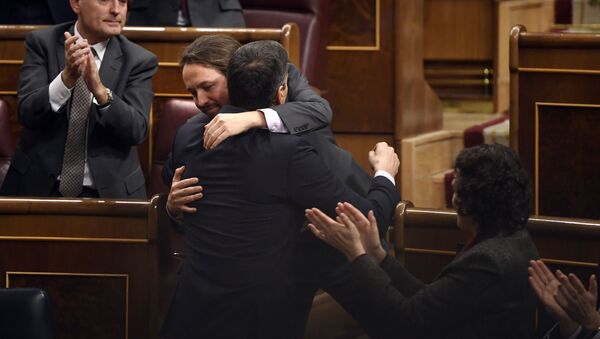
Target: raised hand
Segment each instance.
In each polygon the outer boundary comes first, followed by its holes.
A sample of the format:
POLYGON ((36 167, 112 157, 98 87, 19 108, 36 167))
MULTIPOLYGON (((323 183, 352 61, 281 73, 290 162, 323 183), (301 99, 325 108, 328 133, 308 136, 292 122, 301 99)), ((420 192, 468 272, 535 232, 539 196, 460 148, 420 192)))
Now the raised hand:
POLYGON ((568 315, 572 319, 583 327, 588 330, 597 330, 600 326, 600 315, 596 309, 597 295, 597 284, 595 275, 591 275, 589 279, 589 286, 587 290, 580 280, 572 273, 567 276, 558 270, 556 275, 560 282, 560 285, 555 299, 568 315))
MULTIPOLYGON (((83 66, 83 70, 82 75, 84 78, 87 87, 94 96, 98 104, 101 105, 105 104, 108 100, 108 96, 106 92, 105 86, 102 84, 99 73, 99 70, 96 64, 94 56, 92 52, 86 55, 87 59, 83 66)), ((89 49, 91 51, 91 46, 89 49)))
POLYGON ((344 212, 339 216, 340 222, 336 221, 332 219, 317 208, 306 209, 306 216, 311 222, 308 226, 315 236, 319 238, 331 246, 337 249, 345 255, 349 261, 353 261, 357 257, 365 253, 365 250, 361 242, 360 235, 355 225, 350 220, 344 212))
POLYGON ((369 161, 375 171, 379 170, 383 170, 387 172, 393 176, 396 176, 400 162, 398 156, 395 152, 393 147, 384 142, 378 142, 375 146, 369 153, 369 161))
POLYGON ((577 329, 578 325, 566 312, 559 304, 555 298, 560 284, 558 280, 541 260, 532 260, 528 269, 529 275, 529 281, 534 291, 540 300, 559 321, 562 335, 567 337, 577 329))
POLYGON ((77 36, 73 36, 68 32, 64 32, 65 41, 64 45, 65 55, 65 66, 61 75, 62 81, 68 88, 72 88, 75 84, 77 80, 82 74, 86 63, 91 52, 87 39, 82 39, 78 44, 77 41, 81 37, 77 36))
POLYGON ((219 113, 205 126, 204 141, 204 147, 207 149, 213 149, 226 139, 232 136, 240 134, 252 128, 266 127, 266 122, 263 113, 256 111, 250 111, 241 113, 229 114, 219 113))
POLYGON ((202 186, 198 185, 198 178, 194 177, 185 179, 182 180, 182 176, 186 166, 181 166, 175 171, 167 201, 167 208, 170 214, 174 217, 178 217, 185 213, 195 213, 197 209, 186 205, 192 202, 203 198, 203 190, 202 186))

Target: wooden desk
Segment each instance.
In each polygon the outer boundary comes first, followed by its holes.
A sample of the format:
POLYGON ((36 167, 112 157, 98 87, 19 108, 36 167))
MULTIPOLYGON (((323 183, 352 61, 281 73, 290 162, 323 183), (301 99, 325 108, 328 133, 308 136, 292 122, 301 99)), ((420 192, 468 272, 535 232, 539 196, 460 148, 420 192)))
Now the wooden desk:
POLYGON ((53 303, 59 338, 158 338, 159 318, 159 274, 157 232, 158 214, 157 210, 158 196, 148 201, 129 201, 86 199, 22 199, 0 198, 0 279, 3 287, 38 287, 47 291, 53 303))

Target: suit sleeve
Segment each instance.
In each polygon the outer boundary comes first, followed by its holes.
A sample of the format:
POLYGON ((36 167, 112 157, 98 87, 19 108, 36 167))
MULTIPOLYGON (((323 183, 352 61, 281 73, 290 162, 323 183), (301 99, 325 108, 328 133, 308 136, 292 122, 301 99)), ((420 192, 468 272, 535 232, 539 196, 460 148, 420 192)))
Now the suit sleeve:
POLYGON ((330 216, 335 216, 335 207, 338 202, 349 202, 366 215, 370 209, 374 211, 378 224, 389 224, 393 215, 395 207, 400 200, 400 196, 395 186, 387 179, 383 177, 374 178, 366 198, 360 196, 337 179, 318 156, 315 150, 303 139, 298 139, 298 143, 291 157, 289 183, 292 201, 303 208, 317 207, 330 216))
POLYGON ((461 264, 444 273, 443 277, 422 288, 415 293, 413 284, 406 284, 407 290, 397 289, 404 284, 397 280, 404 279, 414 281, 414 277, 407 271, 396 267, 391 277, 368 256, 361 256, 354 261, 351 268, 356 288, 360 290, 361 304, 380 321, 380 326, 391 335, 395 333, 404 333, 408 336, 426 337, 435 336, 445 329, 463 326, 476 318, 476 314, 489 305, 500 303, 503 293, 494 287, 503 278, 490 256, 476 255, 468 258, 461 264))
POLYGON ((49 100, 49 85, 51 81, 57 74, 50 74, 48 65, 49 59, 49 52, 48 47, 43 45, 43 41, 34 34, 28 34, 25 39, 25 54, 23 64, 20 69, 19 78, 19 90, 17 103, 18 121, 25 127, 31 129, 45 128, 49 122, 55 119, 59 119, 65 112, 64 105, 58 112, 54 112, 51 107, 49 100))
MULTIPOLYGON (((128 75, 128 79, 124 91, 121 95, 113 92, 113 101, 109 107, 104 110, 96 109, 97 116, 96 123, 102 126, 118 140, 125 144, 133 146, 144 142, 148 133, 149 127, 149 114, 153 96, 152 85, 152 77, 157 68, 157 58, 152 54, 146 53, 147 57, 141 59, 128 75)), ((107 65, 102 67, 110 67, 107 65)))
POLYGON ((308 82, 294 65, 288 63, 288 96, 285 104, 273 107, 281 119, 288 129, 290 134, 301 134, 324 127, 330 124, 332 117, 332 111, 328 102, 317 94, 310 86, 308 82))

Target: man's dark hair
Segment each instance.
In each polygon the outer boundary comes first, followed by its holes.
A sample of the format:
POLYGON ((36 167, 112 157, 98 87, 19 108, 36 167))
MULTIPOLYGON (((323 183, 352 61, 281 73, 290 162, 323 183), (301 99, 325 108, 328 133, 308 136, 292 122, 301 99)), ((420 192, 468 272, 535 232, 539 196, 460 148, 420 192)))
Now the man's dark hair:
POLYGON ((459 200, 458 205, 458 213, 462 215, 470 215, 478 223, 480 236, 493 236, 497 234, 508 234, 525 227, 530 213, 530 194, 527 176, 515 152, 505 146, 497 144, 485 144, 461 150, 457 157, 455 167, 457 172, 456 193, 459 200))
POLYGON ((180 60, 180 66, 182 67, 188 64, 200 64, 217 70, 226 76, 227 72, 227 67, 230 59, 234 53, 241 45, 237 40, 225 35, 206 35, 198 38, 185 48, 180 60))
POLYGON ((275 41, 263 40, 249 43, 239 48, 231 58, 228 67, 227 77, 229 97, 231 104, 238 107, 250 110, 254 110, 261 108, 271 107, 275 104, 277 91, 279 86, 283 85, 286 80, 287 70, 287 53, 283 47, 275 41))

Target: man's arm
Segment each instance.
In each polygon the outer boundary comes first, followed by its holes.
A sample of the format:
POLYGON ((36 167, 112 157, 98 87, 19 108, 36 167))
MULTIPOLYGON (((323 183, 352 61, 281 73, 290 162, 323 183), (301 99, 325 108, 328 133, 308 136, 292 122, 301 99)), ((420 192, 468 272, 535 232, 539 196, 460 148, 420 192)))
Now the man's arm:
MULTIPOLYGON (((376 176, 373 180, 366 198, 360 196, 345 185, 327 168, 312 147, 304 139, 299 139, 297 148, 293 153, 290 166, 289 182, 290 190, 290 199, 303 209, 314 207, 318 208, 331 217, 335 216, 335 207, 338 202, 349 202, 366 215, 369 210, 373 211, 378 224, 385 225, 390 223, 395 207, 400 200, 400 196, 393 182, 383 176, 376 176)), ((377 163, 375 169, 387 171, 392 178, 396 173, 399 163, 397 156, 384 142, 377 146, 379 155, 382 156, 377 163), (384 161, 383 157, 390 158, 384 161)))
POLYGON ((207 125, 204 140, 204 146, 208 149, 216 147, 224 140, 231 136, 240 134, 252 128, 268 128, 271 132, 296 134, 300 135, 329 125, 332 118, 332 113, 329 103, 315 92, 302 75, 292 64, 288 64, 288 96, 285 104, 259 110, 233 114, 219 114, 207 125))
MULTIPOLYGON (((104 128, 118 140, 125 144, 132 145, 136 145, 142 143, 145 139, 148 133, 149 127, 149 114, 153 96, 152 85, 152 77, 157 68, 157 60, 156 56, 144 50, 143 57, 137 57, 136 64, 128 75, 122 75, 127 77, 127 82, 123 93, 117 93, 113 92, 113 100, 108 107, 104 109, 98 108, 95 110, 96 116, 96 123, 104 128)), ((94 92, 97 97, 103 94, 104 90, 103 88, 94 92)), ((110 67, 110 65, 106 65, 102 67, 110 67)))
MULTIPOLYGON (((503 295, 498 289, 498 281, 503 279, 497 265, 491 257, 482 254, 468 258, 461 267, 446 272, 443 277, 415 292, 416 283, 406 291, 398 290, 399 282, 395 282, 370 256, 360 256, 352 264, 353 283, 356 289, 361 291, 360 297, 362 306, 367 310, 375 314, 373 318, 382 321, 379 325, 383 331, 391 335, 395 333, 404 333, 408 336, 427 337, 444 332, 445 329, 468 324, 487 306, 499 303, 503 295)), ((396 267, 393 279, 414 279, 408 271, 401 272, 402 267, 396 267)))
MULTIPOLYGON (((59 70, 52 72, 49 68, 50 57, 48 47, 44 45, 43 38, 34 32, 27 35, 25 39, 25 53, 24 60, 19 72, 19 88, 17 100, 17 109, 19 122, 25 127, 31 129, 45 128, 52 120, 61 118, 61 114, 58 114, 52 110, 50 103, 49 90, 49 85, 52 79, 50 77, 59 75, 59 70)), ((58 113, 64 113, 64 107, 58 113)))
POLYGON ((286 102, 285 104, 273 107, 287 128, 290 134, 301 134, 327 126, 331 123, 332 115, 332 111, 329 103, 314 91, 310 86, 307 80, 293 64, 288 63, 288 86, 289 90, 286 102))

